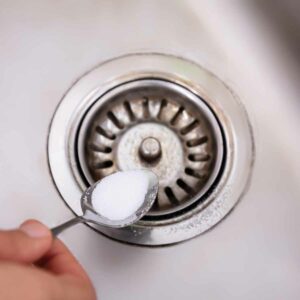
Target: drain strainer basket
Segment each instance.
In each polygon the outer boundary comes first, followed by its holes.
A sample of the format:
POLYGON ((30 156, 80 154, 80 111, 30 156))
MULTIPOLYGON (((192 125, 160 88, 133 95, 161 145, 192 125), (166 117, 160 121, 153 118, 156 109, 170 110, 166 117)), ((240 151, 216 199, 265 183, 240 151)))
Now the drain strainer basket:
POLYGON ((202 68, 190 62, 172 56, 143 54, 126 56, 104 63, 80 79, 69 91, 63 99, 56 112, 50 129, 48 149, 51 172, 60 194, 72 210, 77 214, 81 214, 80 195, 85 188, 94 182, 119 170, 125 170, 147 168, 156 173, 160 181, 159 193, 154 205, 147 215, 136 224, 124 229, 113 229, 95 226, 95 228, 104 234, 121 241, 143 245, 161 245, 179 242, 193 237, 210 228, 224 217, 238 201, 247 186, 253 160, 253 141, 247 116, 242 106, 222 82, 202 68))
POLYGON ((144 79, 123 84, 110 91, 98 99, 85 116, 79 131, 77 146, 80 166, 88 185, 106 176, 118 171, 147 168, 151 170, 158 176, 160 185, 157 199, 148 216, 168 219, 169 214, 178 213, 183 209, 189 207, 196 201, 201 201, 220 173, 225 151, 221 129, 213 113, 204 101, 188 90, 174 83, 156 79, 144 79))

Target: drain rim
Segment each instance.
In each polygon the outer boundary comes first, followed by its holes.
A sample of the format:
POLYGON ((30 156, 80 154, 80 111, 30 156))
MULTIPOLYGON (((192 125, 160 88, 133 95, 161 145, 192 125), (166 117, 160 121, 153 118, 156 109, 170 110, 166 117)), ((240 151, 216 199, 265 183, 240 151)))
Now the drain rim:
MULTIPOLYGON (((94 118, 103 107, 112 99, 117 95, 125 91, 129 91, 133 89, 141 88, 157 87, 171 90, 181 96, 185 97, 185 101, 191 101, 185 105, 191 105, 191 103, 201 111, 201 115, 208 119, 209 126, 211 126, 211 132, 212 136, 215 141, 217 150, 215 151, 216 160, 209 178, 199 191, 189 200, 185 203, 180 205, 180 208, 176 207, 165 212, 153 213, 149 213, 144 220, 148 219, 142 224, 146 224, 150 217, 154 218, 152 225, 156 221, 160 221, 158 225, 173 223, 172 218, 172 213, 177 215, 179 217, 180 213, 183 209, 185 212, 192 203, 204 201, 207 198, 206 195, 209 191, 212 184, 216 182, 222 169, 222 165, 224 164, 225 145, 222 130, 214 114, 205 102, 205 101, 185 88, 172 82, 158 78, 140 78, 140 79, 123 83, 104 94, 99 100, 97 98, 85 114, 78 130, 78 134, 76 140, 76 144, 78 164, 80 167, 80 172, 77 177, 83 189, 88 185, 85 183, 92 184, 93 182, 84 156, 85 142, 86 135, 91 123, 95 122, 94 118), (81 173, 86 181, 81 178, 81 173)), ((133 126, 129 131, 135 127, 146 123, 142 123, 133 126)), ((78 173, 77 166, 73 171, 74 173, 78 173)), ((157 126, 166 126, 161 124, 157 123, 157 126)), ((167 127, 168 130, 172 131, 172 129, 167 127)), ((97 118, 97 125, 99 121, 97 118)))
POLYGON ((48 143, 48 156, 50 170, 57 189, 66 203, 75 214, 81 215, 81 208, 78 200, 81 194, 81 188, 72 169, 77 166, 70 145, 74 145, 74 132, 77 126, 76 120, 81 119, 86 107, 90 106, 94 99, 121 82, 135 80, 147 77, 156 77, 174 82, 184 86, 205 100, 215 113, 222 124, 225 124, 224 133, 226 137, 226 145, 229 150, 226 154, 226 166, 218 184, 210 195, 209 205, 201 206, 186 214, 185 219, 165 226, 146 226, 142 224, 129 227, 122 230, 116 230, 94 226, 96 230, 111 238, 127 243, 150 246, 173 244, 192 238, 208 230, 224 218, 232 209, 243 195, 249 185, 254 159, 254 144, 252 131, 247 113, 238 99, 226 85, 209 72, 193 62, 173 56, 161 54, 130 54, 105 62, 86 74, 71 87, 60 103, 53 118, 50 129, 48 143))

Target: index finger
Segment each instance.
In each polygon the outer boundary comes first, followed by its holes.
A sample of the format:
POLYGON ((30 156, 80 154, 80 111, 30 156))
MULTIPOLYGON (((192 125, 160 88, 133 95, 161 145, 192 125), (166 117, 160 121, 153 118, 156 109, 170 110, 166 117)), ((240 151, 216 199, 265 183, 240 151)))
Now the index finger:
POLYGON ((55 274, 60 275, 69 275, 73 276, 78 277, 86 281, 91 282, 88 276, 80 264, 74 256, 66 246, 59 239, 55 238, 52 246, 48 253, 37 263, 38 266, 43 268, 55 274))

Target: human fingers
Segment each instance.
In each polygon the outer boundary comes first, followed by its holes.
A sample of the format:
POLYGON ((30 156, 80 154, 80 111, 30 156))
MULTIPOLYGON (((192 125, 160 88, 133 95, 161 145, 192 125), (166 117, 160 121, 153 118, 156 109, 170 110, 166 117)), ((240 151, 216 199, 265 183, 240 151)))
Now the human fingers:
POLYGON ((88 276, 80 264, 74 256, 70 251, 63 243, 63 242, 56 238, 53 242, 52 246, 47 254, 46 253, 38 263, 38 267, 39 266, 58 275, 69 275, 77 277, 87 281, 90 281, 88 276))
MULTIPOLYGON (((58 276, 63 281, 65 286, 70 286, 68 293, 71 299, 76 296, 72 296, 76 291, 79 288, 89 294, 92 299, 96 299, 95 292, 94 288, 87 274, 74 256, 70 251, 63 243, 63 242, 56 238, 53 242, 52 246, 48 253, 42 257, 42 259, 36 264, 41 268, 58 276), (76 285, 76 290, 71 286, 76 285)), ((84 299, 89 299, 91 298, 81 298, 84 299)))
POLYGON ((40 222, 33 220, 28 220, 21 225, 19 229, 11 230, 5 230, 0 231, 0 260, 9 260, 18 262, 23 263, 32 263, 36 261, 41 258, 44 254, 48 252, 51 247, 52 241, 52 235, 48 228, 40 222))
POLYGON ((56 275, 41 269, 32 267, 32 266, 18 264, 14 262, 2 261, 0 264, 0 299, 11 300, 27 299, 28 300, 95 300, 96 298, 94 291, 86 282, 81 280, 78 278, 67 275, 56 275))

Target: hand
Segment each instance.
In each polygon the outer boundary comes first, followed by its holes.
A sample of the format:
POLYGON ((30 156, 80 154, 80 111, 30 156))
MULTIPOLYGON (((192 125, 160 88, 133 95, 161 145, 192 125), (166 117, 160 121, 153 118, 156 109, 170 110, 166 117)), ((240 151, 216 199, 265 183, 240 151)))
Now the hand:
POLYGON ((0 299, 11 300, 82 300, 96 300, 95 292, 90 280, 83 269, 71 253, 60 240, 52 238, 52 235, 49 229, 37 221, 30 220, 23 223, 19 230, 4 231, 0 231, 0 299))

